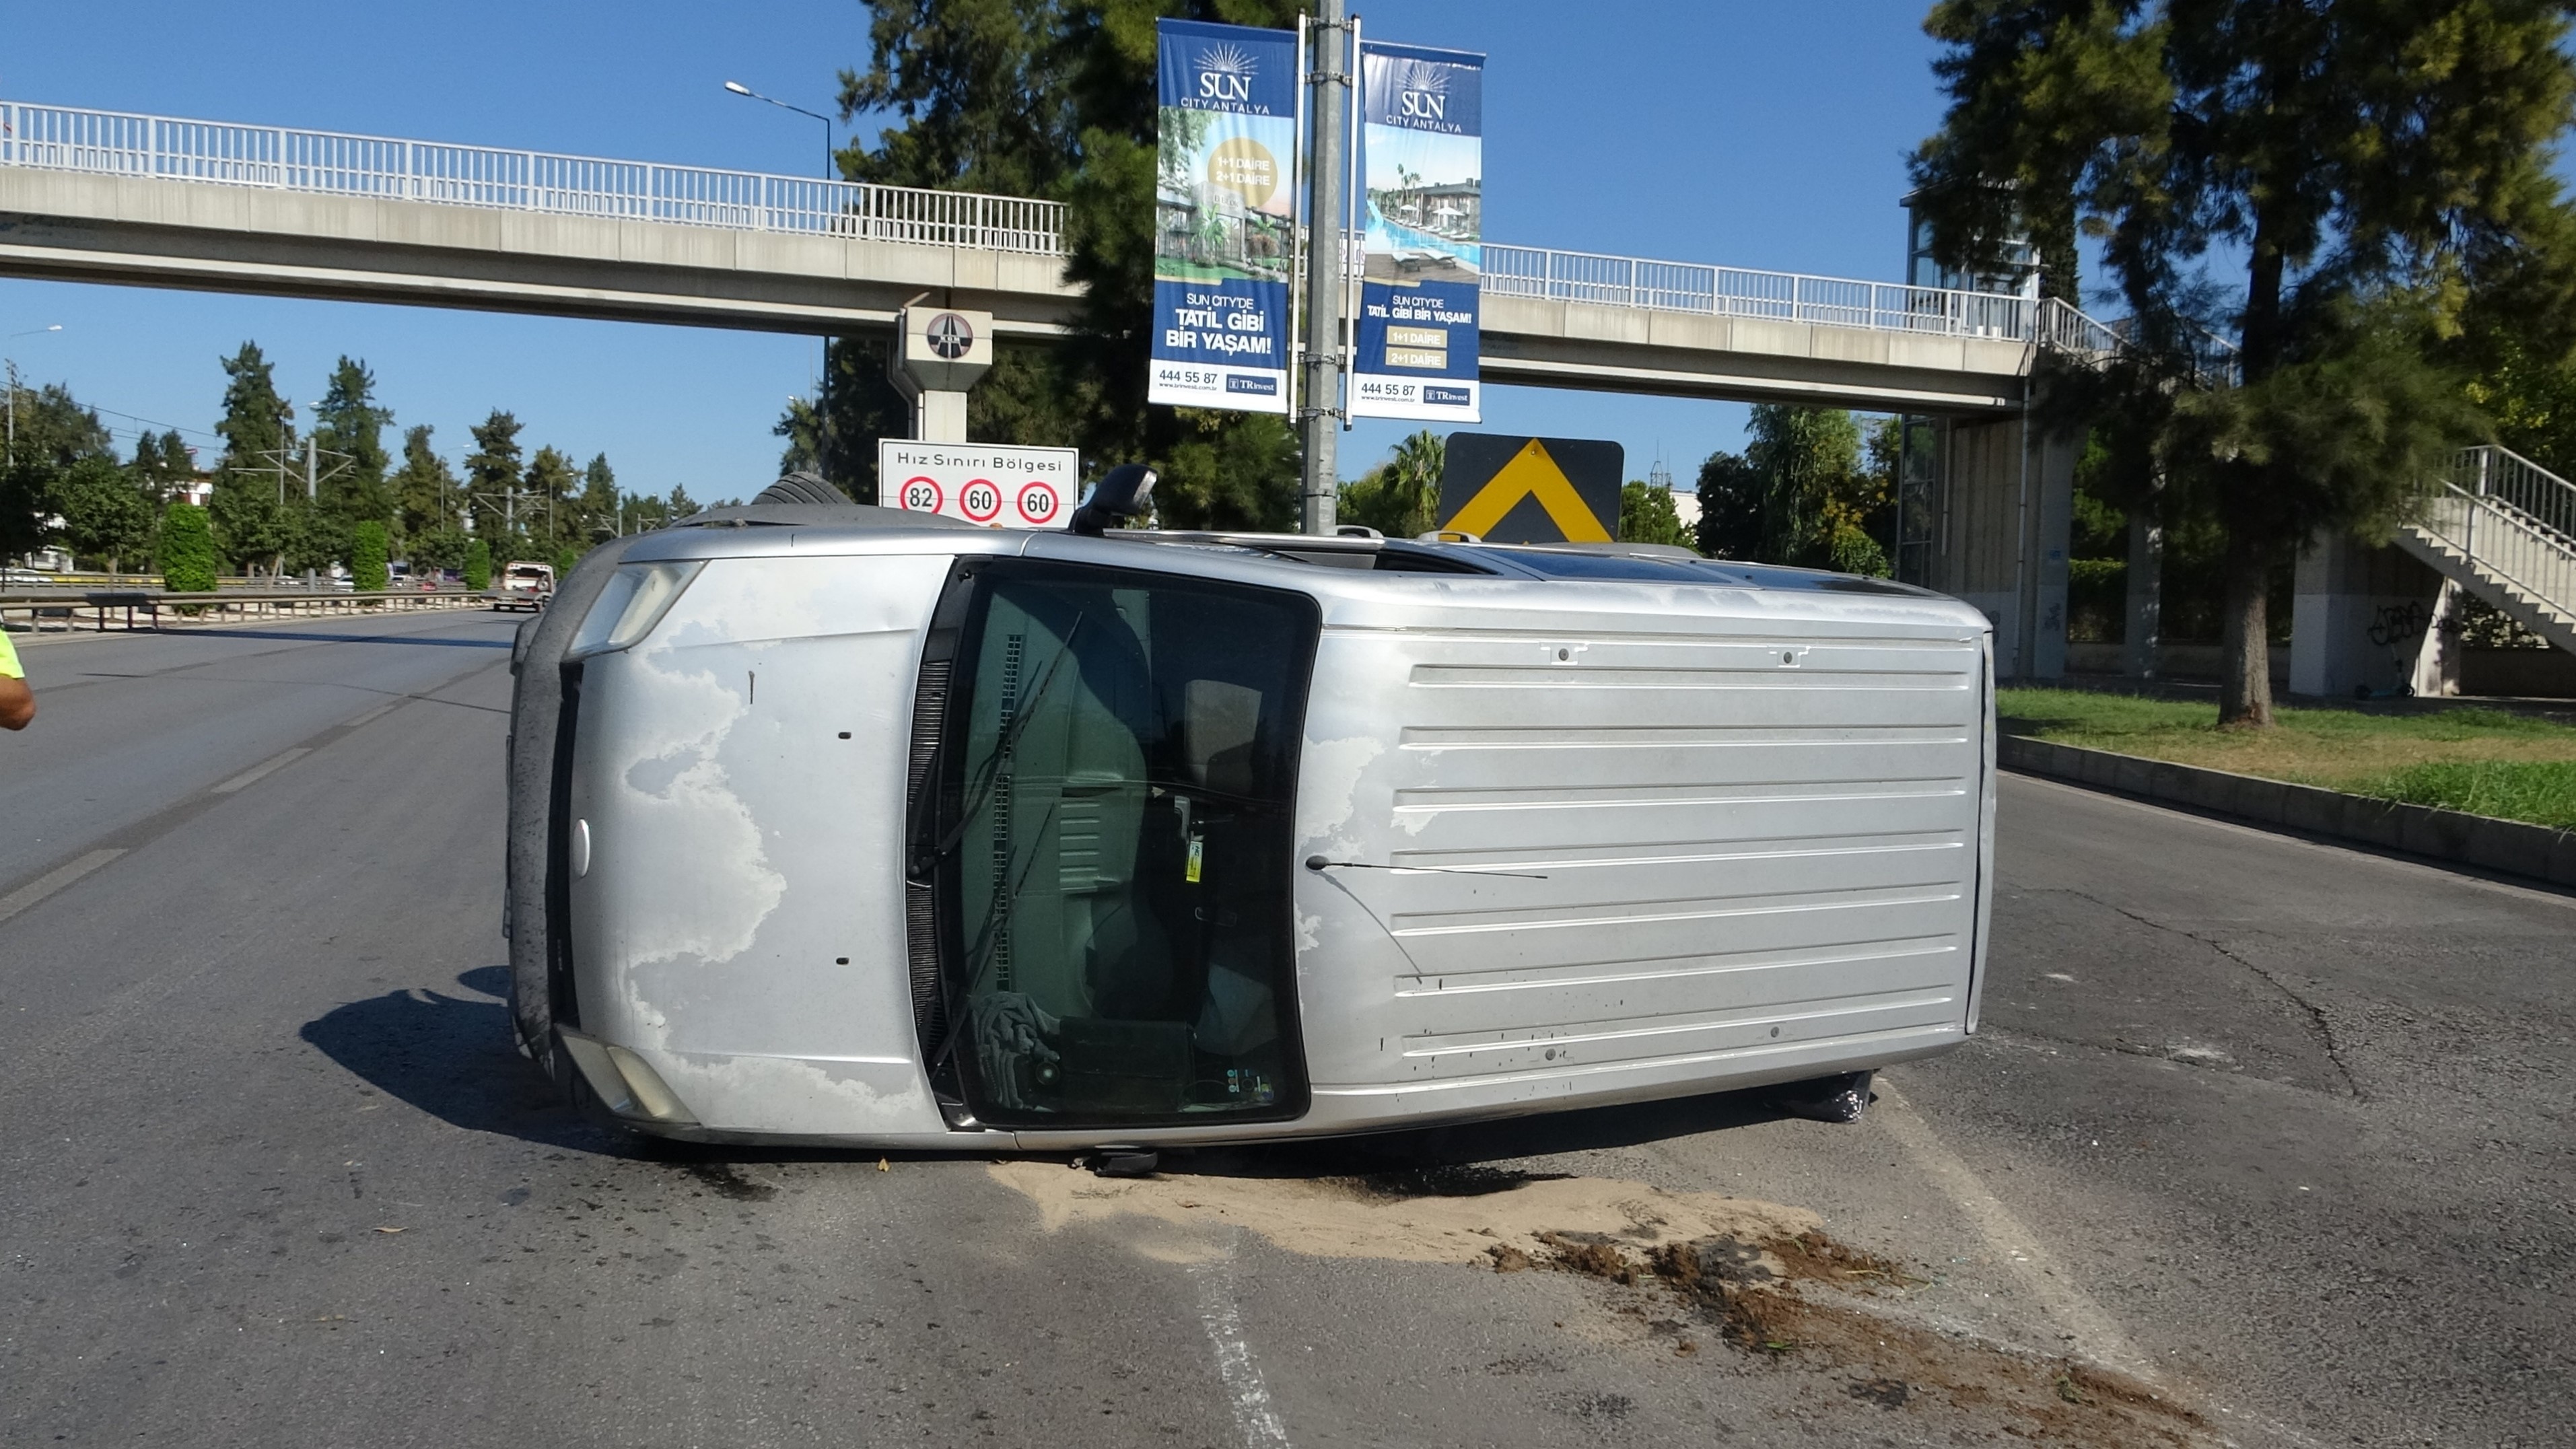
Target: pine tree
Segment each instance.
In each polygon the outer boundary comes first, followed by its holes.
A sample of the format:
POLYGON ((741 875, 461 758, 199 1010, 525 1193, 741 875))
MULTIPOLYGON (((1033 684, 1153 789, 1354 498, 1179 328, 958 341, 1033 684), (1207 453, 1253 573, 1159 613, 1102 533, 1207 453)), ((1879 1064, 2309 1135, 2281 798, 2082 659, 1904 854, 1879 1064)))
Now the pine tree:
POLYGON ((571 459, 552 446, 544 446, 531 458, 526 477, 526 494, 521 506, 523 531, 533 540, 542 540, 531 549, 531 556, 553 557, 563 537, 578 534, 577 523, 570 506, 581 477, 571 459))
POLYGON ((2465 321, 2553 311, 2557 347, 2566 347, 2569 308, 2534 305, 2534 298, 2570 295, 2567 224, 2547 150, 2576 113, 2564 7, 2546 0, 2456 0, 2442 5, 2316 4, 2308 0, 1941 0, 1925 28, 1949 48, 1935 65, 1951 100, 1942 130, 1919 149, 1912 170, 1945 262, 1973 267, 1993 261, 2016 230, 2091 232, 2129 313, 2137 351, 2179 362, 2138 367, 2125 415, 2164 468, 2172 506, 2214 524, 2226 539, 2221 722, 2270 724, 2268 582, 2321 532, 2381 533, 2410 507, 2431 467, 2477 423, 2462 399, 2465 321), (2175 378, 2199 379, 2200 326, 2234 322, 2241 386, 2169 389, 2169 407, 2144 396, 2175 378), (2237 297, 2232 316, 2211 317, 2213 295, 2237 297))
POLYGON ((617 534, 620 497, 614 472, 603 452, 591 458, 583 473, 583 487, 574 511, 577 523, 572 536, 583 546, 617 534))
POLYGON ((222 364, 227 375, 223 418, 215 428, 226 444, 216 469, 209 511, 220 550, 238 565, 266 564, 278 569, 295 540, 295 522, 283 500, 282 461, 293 436, 287 408, 274 388, 273 369, 255 343, 245 342, 235 356, 222 364))
POLYGON ((437 454, 431 443, 433 428, 423 423, 405 431, 402 467, 387 481, 406 537, 458 530, 462 523, 462 490, 445 459, 437 454))
POLYGON ((471 494, 468 507, 476 534, 488 536, 505 536, 516 517, 515 499, 522 487, 521 449, 516 438, 522 426, 512 413, 495 408, 484 423, 470 429, 477 450, 465 459, 466 481, 471 494))
POLYGON ((383 430, 392 424, 393 412, 378 405, 374 397, 375 380, 365 365, 344 355, 338 361, 323 399, 315 408, 314 443, 327 453, 341 454, 341 459, 327 460, 332 477, 322 485, 321 510, 345 528, 362 521, 389 522, 396 510, 387 483, 388 454, 382 443, 383 430))

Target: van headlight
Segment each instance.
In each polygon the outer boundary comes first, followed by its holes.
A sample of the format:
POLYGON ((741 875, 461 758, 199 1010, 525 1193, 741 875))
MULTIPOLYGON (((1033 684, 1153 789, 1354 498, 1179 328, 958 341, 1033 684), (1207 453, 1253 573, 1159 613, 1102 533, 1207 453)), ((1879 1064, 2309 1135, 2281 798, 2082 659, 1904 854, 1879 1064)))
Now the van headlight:
POLYGON ((645 637, 669 610, 703 566, 702 560, 627 564, 619 566, 588 611, 564 656, 567 661, 626 648, 645 637))

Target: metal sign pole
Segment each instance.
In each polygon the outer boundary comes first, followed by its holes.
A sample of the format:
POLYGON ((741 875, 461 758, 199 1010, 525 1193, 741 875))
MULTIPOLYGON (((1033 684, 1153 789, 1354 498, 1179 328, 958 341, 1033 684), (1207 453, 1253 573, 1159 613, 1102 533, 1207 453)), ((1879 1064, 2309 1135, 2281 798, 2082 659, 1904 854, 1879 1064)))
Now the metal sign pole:
POLYGON ((1348 88, 1349 30, 1344 0, 1318 0, 1311 30, 1314 67, 1309 74, 1312 157, 1308 170, 1310 231, 1302 401, 1303 459, 1301 529, 1308 534, 1331 535, 1336 527, 1338 475, 1336 455, 1341 408, 1343 266, 1341 224, 1345 209, 1345 108, 1348 88))

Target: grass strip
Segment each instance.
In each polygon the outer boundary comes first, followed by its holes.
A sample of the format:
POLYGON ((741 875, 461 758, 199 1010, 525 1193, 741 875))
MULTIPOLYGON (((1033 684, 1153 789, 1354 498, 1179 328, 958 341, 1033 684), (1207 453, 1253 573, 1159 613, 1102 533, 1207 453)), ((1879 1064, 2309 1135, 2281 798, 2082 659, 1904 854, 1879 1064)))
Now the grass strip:
POLYGON ((2353 784, 2351 790, 2357 794, 2564 829, 2576 829, 2576 762, 2436 762, 2411 766, 2353 784))
POLYGON ((2342 708, 2280 708, 2270 730, 2221 729, 2215 703, 2057 689, 2015 688, 1998 692, 1998 719, 2005 733, 2562 828, 2576 827, 2576 726, 2530 715, 2475 707, 2379 712, 2342 708))

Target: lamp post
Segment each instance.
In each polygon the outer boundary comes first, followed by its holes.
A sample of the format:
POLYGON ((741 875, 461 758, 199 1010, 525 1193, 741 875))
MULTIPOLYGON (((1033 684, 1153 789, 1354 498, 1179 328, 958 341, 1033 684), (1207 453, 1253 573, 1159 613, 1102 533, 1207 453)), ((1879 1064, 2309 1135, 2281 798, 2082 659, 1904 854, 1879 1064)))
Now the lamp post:
MULTIPOLYGON (((13 358, 6 362, 7 411, 5 463, 0 466, 14 467, 14 447, 16 398, 20 387, 13 358)), ((7 334, 7 340, 61 332, 62 324, 50 324, 44 327, 7 334)))
POLYGON ((821 121, 826 128, 826 164, 824 175, 827 180, 832 178, 834 166, 833 123, 829 117, 759 93, 736 81, 728 80, 723 83, 725 90, 736 95, 761 101, 821 121))
MULTIPOLYGON (((827 333, 823 341, 816 437, 816 471, 829 481, 829 442, 831 419, 829 399, 832 366, 830 352, 831 337, 827 333)), ((822 121, 826 131, 826 163, 823 177, 828 181, 834 179, 836 159, 833 143, 833 123, 830 117, 761 94, 736 81, 728 80, 722 84, 726 92, 760 101, 822 121)))

